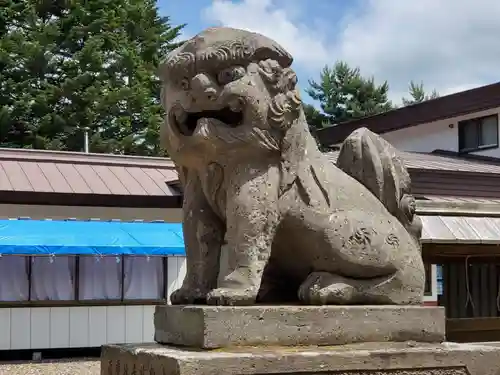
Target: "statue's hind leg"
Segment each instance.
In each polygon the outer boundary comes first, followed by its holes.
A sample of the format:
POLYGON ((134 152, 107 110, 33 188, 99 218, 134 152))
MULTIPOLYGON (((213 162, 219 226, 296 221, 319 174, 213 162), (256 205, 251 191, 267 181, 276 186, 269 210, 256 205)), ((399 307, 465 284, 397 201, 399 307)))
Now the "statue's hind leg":
POLYGON ((417 304, 422 302, 425 282, 425 274, 419 246, 399 222, 394 219, 380 215, 369 215, 361 211, 352 210, 347 212, 336 213, 328 217, 322 214, 306 212, 303 217, 309 231, 303 236, 309 240, 308 244, 311 267, 309 273, 299 288, 299 299, 305 304, 417 304))
POLYGON ((401 270, 391 275, 366 279, 358 279, 346 277, 326 272, 312 272, 301 285, 298 292, 299 300, 303 303, 313 305, 338 305, 361 304, 418 304, 422 302, 423 286, 424 282, 422 277, 415 273, 413 282, 408 282, 408 276, 402 277, 401 270))

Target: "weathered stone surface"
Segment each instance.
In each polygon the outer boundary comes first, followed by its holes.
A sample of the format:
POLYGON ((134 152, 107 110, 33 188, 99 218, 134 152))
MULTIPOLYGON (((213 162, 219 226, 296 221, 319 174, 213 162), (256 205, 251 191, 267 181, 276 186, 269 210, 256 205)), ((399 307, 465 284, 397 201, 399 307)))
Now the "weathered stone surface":
POLYGON ((159 73, 162 80, 162 103, 167 115, 162 136, 170 155, 179 168, 184 190, 184 235, 187 258, 187 274, 182 287, 171 295, 172 304, 251 305, 257 302, 270 303, 300 302, 308 305, 391 304, 420 304, 423 298, 425 273, 421 257, 420 238, 421 227, 410 191, 411 183, 409 175, 393 147, 380 137, 366 129, 357 130, 344 143, 336 167, 320 152, 306 122, 290 54, 274 41, 262 35, 229 28, 210 28, 199 34, 171 53, 160 67, 159 73))
POLYGON ((246 307, 176 306, 156 306, 155 317, 155 341, 165 344, 181 345, 196 348, 216 348, 238 346, 271 345, 289 346, 302 345, 335 345, 359 342, 396 341, 414 341, 439 343, 445 341, 445 315, 443 307, 403 306, 250 306, 246 307))
MULTIPOLYGON (((387 371, 385 370, 374 370, 344 371, 340 371, 321 373, 321 375, 382 375, 390 373, 390 374, 403 375, 469 375, 467 371, 464 367, 450 367, 446 368, 432 368, 410 369, 397 369, 396 371, 392 370, 387 371)), ((293 373, 293 375, 311 375, 316 373, 308 372, 310 373, 293 373)), ((284 375, 283 373, 278 375, 284 375)))
POLYGON ((101 362, 101 375, 128 375, 132 374, 157 375, 161 374, 176 375, 199 375, 282 374, 310 374, 337 375, 350 374, 363 375, 367 374, 418 375, 498 375, 500 371, 500 348, 489 346, 444 343, 440 344, 418 344, 410 343, 373 343, 357 344, 333 347, 283 348, 277 347, 264 349, 260 348, 243 348, 232 350, 201 351, 182 349, 154 344, 130 345, 108 345, 103 347, 101 362))

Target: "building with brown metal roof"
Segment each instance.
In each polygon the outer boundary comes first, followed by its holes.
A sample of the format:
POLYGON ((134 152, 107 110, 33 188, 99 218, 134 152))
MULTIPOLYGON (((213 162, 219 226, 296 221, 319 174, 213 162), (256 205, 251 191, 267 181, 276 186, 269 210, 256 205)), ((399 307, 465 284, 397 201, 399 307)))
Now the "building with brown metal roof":
MULTIPOLYGON (((336 125, 319 131, 318 138, 323 145, 337 146, 355 129, 365 127, 379 134, 397 148, 411 175, 413 192, 417 198, 417 210, 423 222, 423 257, 427 264, 442 265, 442 294, 439 304, 446 306, 448 338, 459 341, 481 341, 498 340, 500 333, 500 249, 500 157, 498 119, 500 112, 500 82, 401 108, 381 114, 336 125)), ((436 280, 434 276, 430 278, 435 292, 436 280)), ((334 162, 338 152, 331 152, 331 157, 334 162)))
MULTIPOLYGON (((11 149, 0 149, 0 218, 29 217, 33 219, 91 219, 131 221, 135 220, 181 222, 181 198, 175 166, 169 159, 157 158, 11 149)), ((401 156, 411 175, 413 183, 413 192, 417 198, 417 210, 423 221, 423 254, 429 268, 430 275, 426 299, 431 302, 437 300, 436 264, 453 264, 445 270, 443 277, 449 280, 456 280, 463 276, 464 262, 470 262, 479 284, 471 281, 471 286, 476 289, 486 281, 484 288, 493 288, 493 280, 499 280, 499 270, 477 259, 494 259, 500 252, 500 160, 473 155, 462 155, 447 151, 424 153, 401 151, 401 156)), ((476 315, 490 317, 493 311, 491 294, 476 301, 476 309, 457 307, 467 298, 465 284, 461 282, 453 286, 453 290, 448 290, 444 304, 449 307, 451 325, 456 324, 456 320, 476 315)), ((185 265, 182 257, 171 257, 169 261, 169 275, 178 275, 167 283, 169 287, 167 294, 180 285, 185 265)), ((332 162, 336 161, 338 152, 331 152, 329 156, 332 162)), ((477 292, 472 297, 478 299, 477 292)))
POLYGON ((84 219, 95 218, 133 220, 160 220, 180 222, 181 193, 177 188, 178 178, 174 164, 168 159, 160 158, 66 152, 14 149, 0 149, 0 217, 63 218, 73 217, 84 219))
POLYGON ((153 317, 155 305, 166 303, 171 293, 181 285, 185 272, 184 245, 182 235, 181 193, 178 189, 178 177, 173 163, 168 159, 158 158, 15 149, 0 149, 0 326, 4 328, 0 340, 0 350, 36 350, 99 347, 105 343, 154 341, 153 317))
MULTIPOLYGON (((380 114, 353 120, 319 130, 317 134, 321 144, 329 146, 341 143, 351 132, 361 127, 365 127, 378 134, 385 134, 399 131, 402 135, 404 129, 419 127, 410 132, 414 136, 420 132, 425 133, 434 133, 439 130, 455 129, 454 132, 448 130, 449 133, 457 133, 462 121, 475 119, 498 114, 500 106, 500 82, 488 85, 426 101, 416 104, 396 109, 380 114)), ((450 143, 455 149, 449 151, 458 151, 459 144, 458 133, 450 143)), ((443 139, 438 139, 442 146, 434 148, 448 149, 443 143, 443 139)), ((405 147, 398 147, 409 151, 425 151, 412 149, 405 147)), ((432 134, 433 138, 437 134, 432 134)))
MULTIPOLYGON (((410 173, 412 180, 412 191, 417 199, 417 211, 423 223, 422 242, 423 257, 427 268, 428 280, 426 300, 428 304, 437 303, 446 307, 447 321, 447 338, 457 341, 497 341, 500 334, 500 312, 498 304, 500 287, 500 159, 440 151, 430 154, 400 151, 400 156, 410 173)), ((337 160, 338 150, 328 154, 333 163, 337 160)))
MULTIPOLYGON (((99 218, 105 220, 118 219, 128 221, 133 220, 181 222, 181 192, 178 188, 178 176, 174 165, 169 159, 161 158, 12 149, 0 149, 0 218, 29 217, 35 219, 64 219, 71 218, 84 219, 99 218)), ((400 155, 412 177, 413 191, 418 200, 418 206, 422 213, 442 211, 446 208, 454 215, 461 215, 472 207, 476 210, 482 207, 483 211, 491 211, 500 201, 500 159, 458 155, 450 152, 420 153, 400 151, 400 155)), ((338 151, 328 153, 332 162, 336 161, 338 151)), ((500 230, 497 238, 500 245, 500 230)))

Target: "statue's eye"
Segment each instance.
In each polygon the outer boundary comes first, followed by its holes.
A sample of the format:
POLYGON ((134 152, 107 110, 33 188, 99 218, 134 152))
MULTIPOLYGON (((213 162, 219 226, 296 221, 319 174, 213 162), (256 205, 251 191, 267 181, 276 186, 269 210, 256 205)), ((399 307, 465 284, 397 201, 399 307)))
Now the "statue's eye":
POLYGON ((190 89, 190 82, 188 78, 187 77, 183 77, 179 82, 180 87, 184 90, 186 90, 186 91, 190 89))
POLYGON ((245 68, 244 68, 240 66, 236 66, 238 67, 234 67, 228 68, 223 70, 218 73, 217 78, 219 84, 224 85, 228 83, 236 80, 242 78, 245 74, 246 73, 245 68))

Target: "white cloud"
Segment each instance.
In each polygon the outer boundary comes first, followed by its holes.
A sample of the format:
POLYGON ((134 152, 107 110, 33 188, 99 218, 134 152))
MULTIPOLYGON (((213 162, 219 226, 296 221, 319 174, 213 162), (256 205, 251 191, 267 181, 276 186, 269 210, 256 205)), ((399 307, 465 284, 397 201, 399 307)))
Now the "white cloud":
POLYGON ((338 11, 333 0, 316 0, 317 5, 302 3, 304 17, 300 18, 300 12, 276 6, 276 0, 246 0, 235 2, 227 0, 214 0, 204 14, 207 19, 214 23, 256 31, 275 39, 294 55, 298 72, 307 74, 306 78, 318 74, 323 64, 331 64, 339 58, 359 67, 364 75, 372 75, 378 80, 388 80, 391 88, 391 97, 396 100, 406 93, 410 80, 423 81, 428 91, 435 89, 443 95, 497 81, 500 75, 500 48, 497 41, 500 30, 500 0, 424 0, 414 1, 392 0, 360 0, 350 4, 357 4, 356 9, 342 10, 343 14, 338 22, 332 21, 332 14, 338 11), (332 26, 328 28, 323 27, 330 19, 332 26), (309 20, 308 24, 300 23, 298 19, 309 20), (322 8, 319 15, 312 7, 322 8), (331 12, 324 11, 331 3, 331 12))
POLYGON ((388 81, 394 93, 406 91, 407 85, 410 80, 422 81, 429 90, 436 88, 442 95, 493 82, 498 79, 498 66, 500 62, 500 49, 495 41, 500 33, 500 3, 496 0, 427 0, 411 1, 389 0, 367 0, 361 13, 347 24, 339 37, 339 42, 335 47, 339 57, 360 66, 363 72, 388 81))
POLYGON ((182 42, 187 40, 193 37, 194 35, 191 33, 183 29, 184 30, 181 30, 178 36, 174 40, 174 42, 182 42))
POLYGON ((274 39, 293 55, 296 61, 307 66, 322 67, 329 59, 328 52, 325 45, 321 39, 322 35, 316 34, 313 29, 294 21, 293 15, 297 13, 297 8, 286 9, 275 7, 272 0, 247 0, 236 3, 229 0, 214 0, 211 6, 205 10, 204 15, 209 21, 221 24, 225 26, 238 28, 263 34, 274 39))

